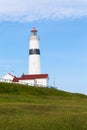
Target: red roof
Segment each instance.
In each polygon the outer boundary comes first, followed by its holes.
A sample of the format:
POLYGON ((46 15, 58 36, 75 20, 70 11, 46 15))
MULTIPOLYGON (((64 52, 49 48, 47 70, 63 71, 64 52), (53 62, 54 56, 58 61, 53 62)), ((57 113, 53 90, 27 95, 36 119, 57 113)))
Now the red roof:
POLYGON ((24 75, 24 74, 20 77, 14 77, 13 82, 18 82, 20 80, 26 80, 39 79, 48 78, 48 74, 41 74, 29 75, 24 75))
POLYGON ((37 32, 37 30, 33 27, 31 31, 32 32, 37 32))

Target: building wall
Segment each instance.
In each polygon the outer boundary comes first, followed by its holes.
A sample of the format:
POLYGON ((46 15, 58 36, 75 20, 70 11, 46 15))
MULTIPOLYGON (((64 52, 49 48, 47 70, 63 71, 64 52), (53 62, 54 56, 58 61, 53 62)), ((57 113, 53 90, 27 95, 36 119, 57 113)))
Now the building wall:
POLYGON ((25 84, 32 85, 33 87, 34 83, 34 80, 19 80, 20 85, 21 84, 25 84))
POLYGON ((48 79, 36 79, 32 80, 19 80, 19 83, 22 84, 26 84, 30 85, 35 86, 47 87, 48 85, 48 79))
POLYGON ((36 82, 37 84, 42 86, 43 87, 47 87, 48 85, 48 79, 36 79, 36 82))

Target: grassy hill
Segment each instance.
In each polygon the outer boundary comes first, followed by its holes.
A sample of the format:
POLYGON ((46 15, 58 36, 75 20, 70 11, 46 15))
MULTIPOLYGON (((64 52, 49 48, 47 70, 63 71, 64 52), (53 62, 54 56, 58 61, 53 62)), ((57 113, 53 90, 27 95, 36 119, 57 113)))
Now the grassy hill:
POLYGON ((0 83, 0 130, 87 130, 87 96, 82 94, 76 94, 62 91, 54 89, 55 88, 47 88, 33 87, 25 85, 12 84, 8 83, 0 83))

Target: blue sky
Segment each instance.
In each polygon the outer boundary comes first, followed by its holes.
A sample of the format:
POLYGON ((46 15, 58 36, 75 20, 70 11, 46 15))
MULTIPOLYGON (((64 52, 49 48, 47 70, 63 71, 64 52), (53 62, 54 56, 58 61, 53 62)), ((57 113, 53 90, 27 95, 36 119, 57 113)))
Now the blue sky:
POLYGON ((13 1, 11 0, 0 0, 0 55, 0 77, 9 72, 17 76, 19 76, 23 73, 27 74, 28 72, 28 61, 29 39, 30 31, 34 26, 38 30, 38 34, 40 38, 41 60, 42 69, 42 73, 48 73, 49 75, 49 85, 54 86, 62 90, 78 93, 82 93, 87 94, 87 1, 85 0, 43 0, 45 1, 37 0, 32 1, 28 0, 22 0, 24 1, 18 0, 13 1))

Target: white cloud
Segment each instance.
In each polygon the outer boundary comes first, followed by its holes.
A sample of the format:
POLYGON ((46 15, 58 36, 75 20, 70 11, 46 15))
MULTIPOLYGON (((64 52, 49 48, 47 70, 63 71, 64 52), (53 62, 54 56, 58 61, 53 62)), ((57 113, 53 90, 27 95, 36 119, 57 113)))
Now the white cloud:
POLYGON ((41 0, 43 1, 39 0, 13 0, 15 1, 9 0, 0 0, 0 21, 22 21, 26 22, 27 21, 31 21, 43 19, 53 19, 70 18, 77 18, 87 16, 87 0, 41 0))

